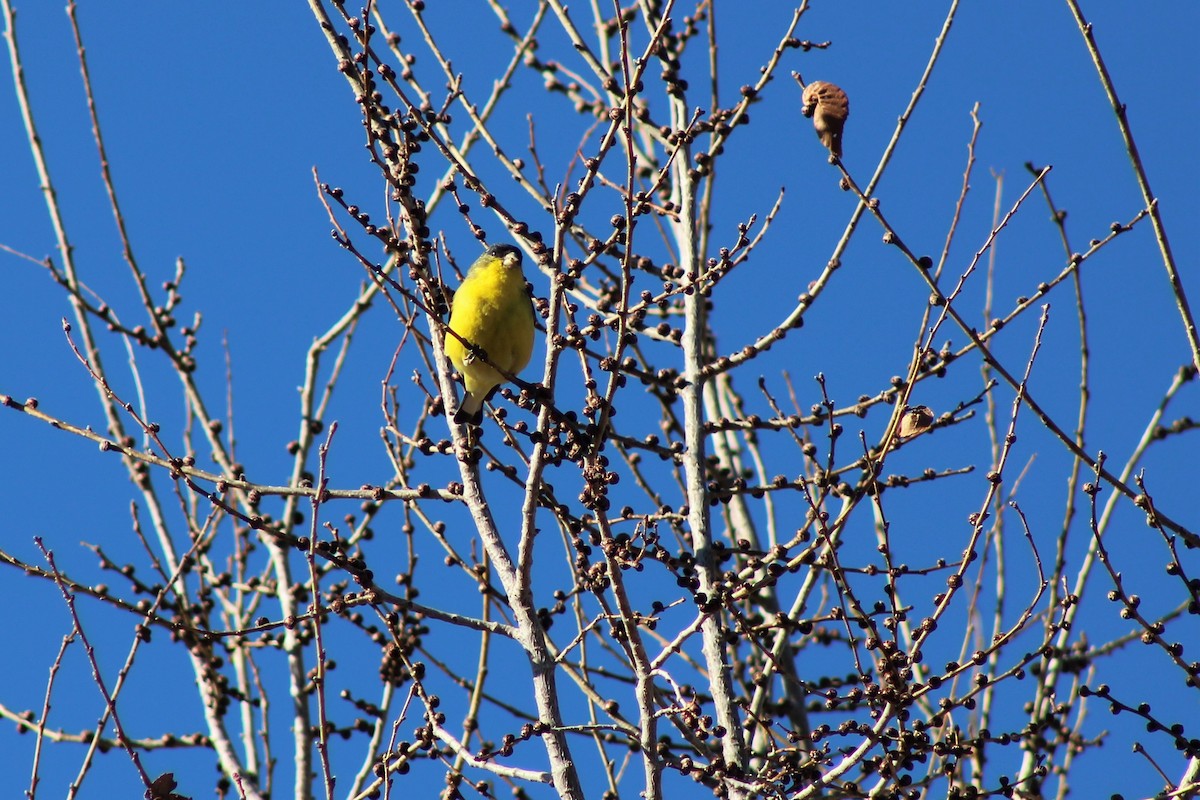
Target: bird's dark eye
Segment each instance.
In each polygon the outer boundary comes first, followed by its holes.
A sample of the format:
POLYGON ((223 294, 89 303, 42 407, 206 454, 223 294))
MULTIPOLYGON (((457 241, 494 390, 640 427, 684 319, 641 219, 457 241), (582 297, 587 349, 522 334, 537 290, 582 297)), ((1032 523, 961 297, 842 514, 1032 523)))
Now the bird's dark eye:
POLYGON ((506 244, 498 244, 491 246, 487 252, 489 256, 501 260, 506 267, 520 266, 522 258, 521 251, 514 246, 506 244))

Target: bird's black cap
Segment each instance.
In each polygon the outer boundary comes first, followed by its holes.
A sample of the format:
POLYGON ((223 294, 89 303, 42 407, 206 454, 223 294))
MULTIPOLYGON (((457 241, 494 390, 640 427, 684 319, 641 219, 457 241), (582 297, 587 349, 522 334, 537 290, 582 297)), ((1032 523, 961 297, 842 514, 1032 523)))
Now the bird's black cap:
POLYGON ((519 261, 521 256, 519 249, 512 245, 506 244, 494 244, 486 251, 489 256, 501 259, 505 256, 510 253, 516 254, 519 261))

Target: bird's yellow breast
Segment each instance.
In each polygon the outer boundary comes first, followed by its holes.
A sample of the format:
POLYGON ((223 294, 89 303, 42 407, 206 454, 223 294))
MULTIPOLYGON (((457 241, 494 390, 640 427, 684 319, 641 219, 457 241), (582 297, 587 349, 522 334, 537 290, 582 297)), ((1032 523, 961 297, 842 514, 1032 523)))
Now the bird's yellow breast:
MULTIPOLYGON (((534 335, 533 312, 520 266, 507 267, 498 259, 490 259, 488 263, 473 268, 454 296, 449 327, 459 336, 484 350, 490 362, 504 372, 515 374, 528 365, 532 352, 534 335)), ((501 381, 501 376, 492 369, 482 362, 468 364, 469 350, 455 337, 448 334, 445 345, 447 355, 468 381, 468 389, 472 389, 472 373, 477 371, 480 385, 489 380, 492 385, 501 381)))

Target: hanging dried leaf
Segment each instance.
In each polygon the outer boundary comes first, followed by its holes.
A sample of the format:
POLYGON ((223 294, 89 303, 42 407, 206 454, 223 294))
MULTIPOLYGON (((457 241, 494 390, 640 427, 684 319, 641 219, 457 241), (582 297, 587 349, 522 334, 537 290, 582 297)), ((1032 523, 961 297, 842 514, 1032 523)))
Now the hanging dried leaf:
POLYGON ((802 114, 813 119, 815 129, 822 143, 839 159, 842 155, 842 139, 845 122, 849 114, 849 106, 848 97, 842 89, 831 83, 823 81, 812 81, 804 88, 802 99, 802 114))
POLYGON ((144 796, 149 800, 191 800, 173 791, 178 785, 174 778, 173 773, 167 772, 162 774, 149 784, 144 796))
POLYGON ((934 414, 928 406, 906 407, 901 416, 898 431, 901 440, 906 440, 916 436, 930 429, 934 421, 934 414))

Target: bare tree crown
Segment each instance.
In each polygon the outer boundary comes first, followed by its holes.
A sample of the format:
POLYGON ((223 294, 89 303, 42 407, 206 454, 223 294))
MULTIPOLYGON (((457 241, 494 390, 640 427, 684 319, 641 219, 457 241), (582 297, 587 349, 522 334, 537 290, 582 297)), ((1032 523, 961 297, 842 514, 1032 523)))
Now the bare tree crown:
MULTIPOLYGON (((1200 368, 1200 345, 1182 271, 1122 87, 1077 0, 1063 2, 1063 46, 1078 50, 1089 84, 1040 85, 1016 108, 970 102, 954 110, 958 128, 932 132, 919 114, 940 95, 947 49, 1000 44, 956 40, 957 1, 925 36, 893 41, 895 60, 918 65, 899 94, 856 35, 854 11, 718 3, 365 3, 311 0, 306 58, 320 59, 342 84, 326 111, 362 123, 349 160, 313 167, 310 200, 328 230, 318 270, 262 265, 326 312, 319 320, 279 313, 270 324, 305 345, 294 392, 274 392, 271 414, 293 426, 285 463, 237 425, 260 394, 236 379, 245 327, 214 331, 188 287, 238 284, 238 270, 143 262, 106 150, 105 86, 88 71, 90 3, 67 8, 98 158, 84 169, 99 177, 120 246, 102 256, 71 243, 79 222, 26 72, 32 39, 9 0, 0 0, 15 90, 7 114, 19 121, 53 235, 29 252, 0 238, 7 269, 49 274, 65 304, 20 312, 64 320, 55 345, 90 388, 102 416, 78 415, 21 387, 51 384, 32 369, 0 372, 0 423, 12 454, 62 440, 99 448, 108 459, 61 470, 76 485, 123 470, 133 488, 97 493, 94 530, 37 529, 13 529, 0 547, 0 586, 36 587, 62 642, 37 687, 6 683, 0 705, 25 795, 207 797, 215 790, 220 798, 583 797, 869 798, 1092 796, 1103 789, 1188 798, 1200 791, 1200 743, 1192 710, 1200 665, 1186 649, 1200 609, 1194 505, 1177 473, 1189 470, 1195 413, 1177 412, 1200 368), (1052 101, 1083 98, 1100 109, 1123 162, 1049 164, 1035 130, 1029 156, 992 170, 985 121, 1063 131, 1052 101), (142 666, 152 660, 193 695, 162 697, 142 666), (1114 400, 1120 388, 1157 382, 1162 393, 1136 408, 1114 400), (1104 223, 1067 216, 1094 193, 1112 204, 1104 223), (1169 332, 1123 352, 1110 343, 1151 329, 1169 332), (1104 191, 1057 175, 1094 167, 1104 191), (91 729, 58 721, 64 701, 91 729), (937 155, 905 161, 908 144, 937 155)), ((17 653, 30 623, 17 619, 6 643, 17 653)), ((6 488, 13 508, 38 503, 6 488)), ((251 52, 244 77, 265 77, 251 52)))

